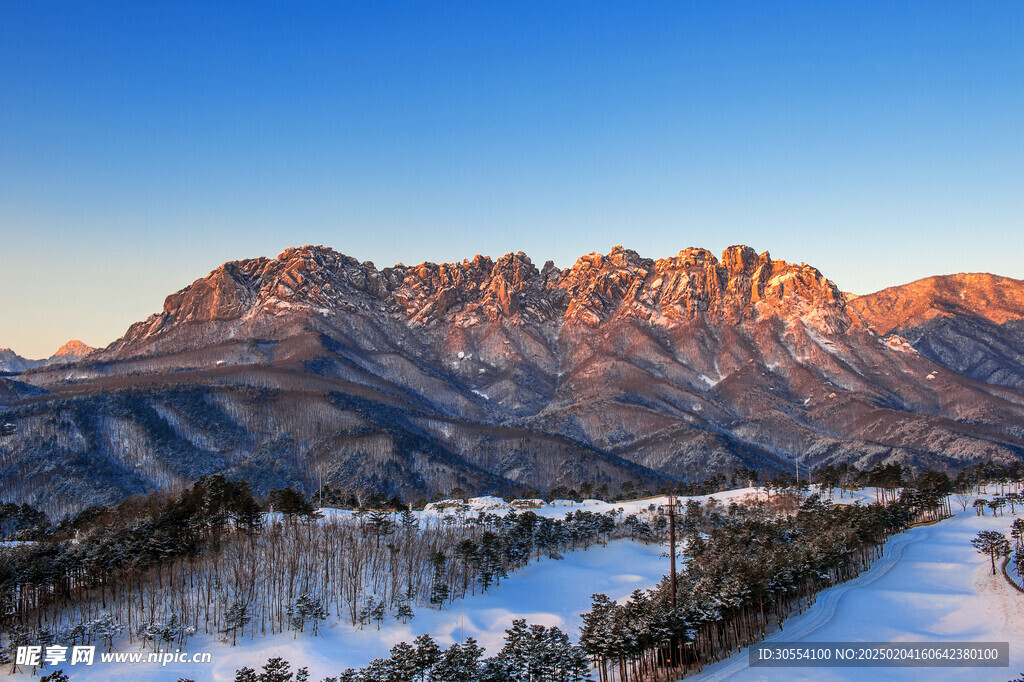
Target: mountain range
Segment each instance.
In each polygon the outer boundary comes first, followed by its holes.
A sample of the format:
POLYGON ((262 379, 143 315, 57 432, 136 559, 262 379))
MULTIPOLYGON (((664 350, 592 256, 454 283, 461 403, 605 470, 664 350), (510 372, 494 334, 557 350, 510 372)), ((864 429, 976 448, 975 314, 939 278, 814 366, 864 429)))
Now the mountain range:
POLYGON ((692 247, 656 261, 621 247, 580 257, 571 268, 537 267, 524 253, 381 269, 319 245, 288 249, 276 257, 229 262, 166 298, 162 311, 133 325, 114 343, 68 362, 49 362, 0 379, 0 409, 13 434, 0 438, 0 495, 59 513, 145 491, 184 485, 200 475, 217 472, 248 480, 258 493, 289 484, 310 491, 325 486, 352 492, 375 490, 412 498, 462 490, 514 494, 579 483, 658 485, 746 467, 772 472, 846 461, 865 467, 881 461, 954 469, 979 460, 1018 461, 1024 454, 1024 282, 986 274, 943 275, 859 297, 846 294, 814 267, 777 260, 745 246, 728 247, 720 256, 692 247))

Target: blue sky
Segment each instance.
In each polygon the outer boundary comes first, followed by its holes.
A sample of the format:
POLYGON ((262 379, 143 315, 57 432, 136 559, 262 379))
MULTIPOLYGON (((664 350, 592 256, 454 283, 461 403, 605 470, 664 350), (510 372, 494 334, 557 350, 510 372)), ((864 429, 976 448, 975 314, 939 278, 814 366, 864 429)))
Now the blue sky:
POLYGON ((104 3, 7 0, 0 4, 0 271, 4 297, 0 343, 28 356, 47 356, 68 337, 102 346, 160 307, 164 297, 227 260, 278 253, 290 244, 321 243, 381 266, 524 250, 536 261, 568 266, 581 254, 621 244, 656 258, 695 244, 716 250, 737 242, 817 266, 845 290, 863 293, 932 274, 980 270, 1024 278, 1024 3, 958 2, 534 2, 104 3))

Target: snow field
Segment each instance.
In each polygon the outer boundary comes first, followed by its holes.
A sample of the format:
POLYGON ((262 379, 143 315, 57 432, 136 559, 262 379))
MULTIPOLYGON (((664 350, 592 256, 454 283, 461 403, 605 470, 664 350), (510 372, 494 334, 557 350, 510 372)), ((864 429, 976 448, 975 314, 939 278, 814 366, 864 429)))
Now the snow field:
POLYGON ((1024 672, 1024 595, 1013 589, 998 570, 993 577, 988 557, 977 553, 970 541, 981 530, 996 530, 1006 533, 1015 516, 977 516, 971 508, 937 524, 915 528, 889 539, 884 556, 856 579, 824 590, 809 610, 784 622, 784 631, 771 634, 766 641, 793 642, 840 642, 855 641, 919 642, 964 641, 984 642, 1005 641, 1010 643, 1010 668, 747 668, 748 654, 746 649, 722 662, 709 667, 695 680, 938 680, 1007 681, 1024 672))

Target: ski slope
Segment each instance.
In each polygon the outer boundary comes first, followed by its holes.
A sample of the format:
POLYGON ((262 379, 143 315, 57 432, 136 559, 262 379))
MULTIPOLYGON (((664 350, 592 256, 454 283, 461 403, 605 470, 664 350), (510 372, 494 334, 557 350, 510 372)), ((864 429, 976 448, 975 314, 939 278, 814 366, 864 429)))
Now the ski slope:
POLYGON ((993 577, 988 557, 977 553, 969 541, 981 530, 1008 531, 1013 515, 977 517, 972 509, 937 524, 915 528, 889 539, 885 547, 885 555, 857 578, 825 590, 807 611, 784 622, 784 630, 768 636, 770 642, 841 642, 846 641, 923 642, 950 641, 1006 641, 1010 643, 1010 668, 749 668, 747 649, 704 670, 696 679, 711 681, 728 680, 961 680, 1006 682, 1024 672, 1024 595, 1009 587, 1000 571, 993 577))

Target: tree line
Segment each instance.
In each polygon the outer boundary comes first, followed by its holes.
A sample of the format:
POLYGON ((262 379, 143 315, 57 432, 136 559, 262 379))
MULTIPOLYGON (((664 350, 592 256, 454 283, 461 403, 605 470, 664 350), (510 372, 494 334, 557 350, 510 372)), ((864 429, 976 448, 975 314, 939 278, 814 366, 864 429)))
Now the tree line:
POLYGON ((701 668, 761 639, 791 615, 807 608, 821 589, 857 576, 880 555, 886 539, 916 523, 933 521, 949 514, 948 496, 952 484, 945 475, 932 473, 917 476, 914 487, 907 487, 893 499, 867 505, 834 505, 816 494, 808 496, 794 513, 781 513, 765 502, 724 507, 710 503, 702 506, 691 499, 678 525, 684 541, 685 567, 677 577, 674 594, 668 577, 652 590, 634 592, 625 603, 615 603, 602 594, 594 595, 591 611, 585 614, 579 643, 594 662, 600 681, 672 680, 701 668))
MULTIPOLYGON (((567 634, 558 628, 534 624, 528 626, 525 620, 518 619, 507 629, 502 647, 494 657, 484 658, 485 650, 471 637, 442 649, 427 633, 417 637, 412 644, 402 642, 392 647, 388 657, 376 659, 361 669, 348 668, 338 675, 324 678, 321 682, 580 682, 590 677, 590 667, 586 655, 580 647, 571 643, 567 634)), ((308 670, 301 668, 292 675, 289 661, 278 657, 269 659, 260 672, 248 667, 236 670, 235 682, 309 682, 308 670)))

